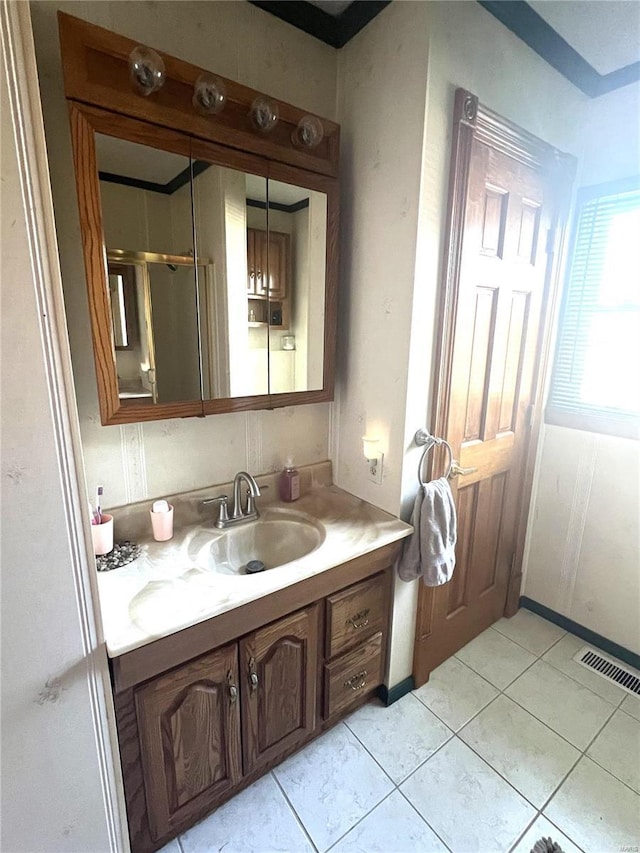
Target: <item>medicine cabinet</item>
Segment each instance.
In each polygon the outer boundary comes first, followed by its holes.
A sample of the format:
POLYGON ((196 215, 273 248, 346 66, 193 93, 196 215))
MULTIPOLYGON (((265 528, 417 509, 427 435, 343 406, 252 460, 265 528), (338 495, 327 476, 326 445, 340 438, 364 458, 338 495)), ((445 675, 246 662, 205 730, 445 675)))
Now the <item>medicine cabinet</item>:
POLYGON ((338 126, 323 118, 324 140, 315 150, 302 150, 296 139, 296 127, 306 113, 274 99, 281 118, 270 135, 251 126, 247 113, 259 93, 227 80, 227 104, 221 114, 204 116, 192 106, 193 85, 203 70, 163 54, 167 79, 161 90, 145 98, 131 87, 127 62, 136 42, 60 13, 60 34, 70 118, 100 409, 103 425, 318 402, 333 399, 337 274, 338 187, 337 182, 338 126))

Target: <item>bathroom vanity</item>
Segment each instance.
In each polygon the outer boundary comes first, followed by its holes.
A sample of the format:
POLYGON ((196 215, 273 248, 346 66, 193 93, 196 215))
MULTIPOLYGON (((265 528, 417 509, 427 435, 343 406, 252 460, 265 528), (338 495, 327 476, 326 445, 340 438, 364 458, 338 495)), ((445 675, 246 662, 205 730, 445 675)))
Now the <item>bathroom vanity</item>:
MULTIPOLYGON (((134 853, 153 852, 365 701, 384 682, 389 638, 392 567, 410 526, 329 484, 329 464, 303 469, 303 496, 295 504, 269 503, 261 507, 260 519, 226 532, 214 529, 214 510, 202 506, 203 492, 172 498, 179 524, 170 543, 145 543, 145 554, 128 566, 98 576, 106 643, 111 659, 114 694, 131 843, 134 853), (238 534, 267 549, 275 538, 281 545, 295 525, 308 530, 310 552, 256 575, 245 574, 241 565, 247 555, 239 538, 230 548, 227 539, 238 534)), ((136 507, 114 512, 121 530, 136 530, 136 507)), ((260 484, 274 486, 275 477, 263 477, 260 484)))
MULTIPOLYGON (((59 12, 65 95, 69 112, 100 420, 106 426, 325 402, 333 399, 338 278, 339 125, 113 32, 59 12)), ((230 489, 171 496, 176 530, 170 543, 149 542, 149 503, 114 510, 116 540, 129 538, 144 542, 144 553, 131 564, 98 575, 102 621, 111 670, 131 845, 134 853, 155 851, 364 701, 385 681, 388 654, 393 564, 411 527, 331 485, 329 463, 302 470, 302 497, 292 505, 276 502, 275 476, 258 478, 271 489, 257 502, 261 517, 221 532, 214 525, 216 509, 202 502, 230 489), (247 562, 265 562, 266 572, 246 574, 247 562)))

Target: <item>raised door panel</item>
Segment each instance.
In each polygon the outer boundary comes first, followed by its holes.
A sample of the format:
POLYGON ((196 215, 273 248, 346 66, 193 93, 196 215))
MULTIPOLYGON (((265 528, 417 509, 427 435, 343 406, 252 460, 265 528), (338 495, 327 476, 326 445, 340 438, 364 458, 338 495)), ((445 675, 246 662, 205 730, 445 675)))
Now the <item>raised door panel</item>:
POLYGON ((311 736, 316 726, 317 663, 319 632, 319 605, 316 604, 253 633, 240 642, 240 655, 242 678, 242 713, 244 774, 254 771, 311 736))
POLYGON ((152 838, 158 840, 186 822, 206 813, 222 793, 237 783, 241 777, 237 645, 233 644, 204 656, 150 682, 136 691, 135 697, 149 825, 152 838))
POLYGON ((271 298, 283 299, 287 296, 288 290, 290 247, 290 236, 284 233, 270 231, 268 245, 268 293, 271 298))
POLYGON ((259 229, 251 229, 253 233, 255 273, 255 294, 261 296, 267 296, 268 290, 268 249, 267 232, 259 229))

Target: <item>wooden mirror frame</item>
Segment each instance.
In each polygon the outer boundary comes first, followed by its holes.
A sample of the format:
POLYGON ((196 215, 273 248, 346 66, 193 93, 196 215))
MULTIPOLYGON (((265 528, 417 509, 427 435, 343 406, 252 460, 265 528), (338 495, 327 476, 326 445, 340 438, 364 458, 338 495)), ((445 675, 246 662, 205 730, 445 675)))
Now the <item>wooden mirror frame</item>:
POLYGON ((186 93, 203 70, 163 54, 168 80, 171 104, 166 106, 135 94, 123 80, 128 80, 127 58, 135 42, 59 12, 60 34, 73 150, 101 423, 108 425, 281 407, 334 400, 334 384, 337 308, 339 190, 337 177, 339 126, 323 118, 327 139, 319 153, 300 151, 292 141, 292 130, 306 113, 276 99, 284 129, 274 140, 246 128, 246 109, 259 93, 226 79, 228 99, 244 110, 242 120, 237 108, 230 110, 224 121, 198 115, 184 97, 178 99, 177 93, 186 93), (322 389, 315 390, 144 405, 134 399, 120 399, 118 385, 107 282, 108 271, 94 133, 101 133, 167 151, 327 194, 327 215, 322 389))

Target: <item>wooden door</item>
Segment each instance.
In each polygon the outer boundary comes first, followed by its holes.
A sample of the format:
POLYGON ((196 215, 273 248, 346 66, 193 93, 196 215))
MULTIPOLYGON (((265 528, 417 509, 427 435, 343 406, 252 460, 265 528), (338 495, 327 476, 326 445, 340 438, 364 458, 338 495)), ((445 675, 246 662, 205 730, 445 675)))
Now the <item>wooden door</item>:
POLYGON ((241 779, 240 725, 237 644, 233 644, 197 659, 151 681, 135 691, 135 704, 138 723, 144 784, 151 837, 156 840, 207 813, 221 794, 241 779))
POLYGON ((242 675, 242 726, 244 769, 246 775, 288 751, 312 735, 316 725, 316 701, 318 676, 319 606, 316 604, 252 633, 240 642, 240 663, 242 675))
MULTIPOLYGON (((458 540, 455 572, 450 583, 432 590, 421 585, 414 666, 416 684, 423 684, 430 671, 505 614, 512 615, 518 607, 523 539, 531 487, 531 473, 528 464, 534 411, 540 389, 541 355, 544 349, 559 211, 568 192, 571 160, 479 106, 475 97, 461 90, 457 93, 450 189, 450 228, 443 308, 440 371, 434 404, 436 414, 434 431, 449 440, 462 471, 450 479, 458 510, 458 540)), ((443 461, 441 457, 431 474, 441 475, 443 461)))

